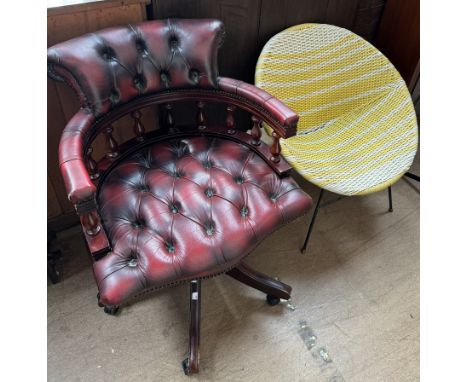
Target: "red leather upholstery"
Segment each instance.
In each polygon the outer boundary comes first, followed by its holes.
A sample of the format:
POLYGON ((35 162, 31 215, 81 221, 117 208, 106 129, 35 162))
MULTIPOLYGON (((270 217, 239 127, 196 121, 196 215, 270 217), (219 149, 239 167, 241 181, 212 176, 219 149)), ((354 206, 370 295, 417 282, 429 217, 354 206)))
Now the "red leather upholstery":
POLYGON ((95 33, 88 34, 56 45, 48 49, 48 63, 49 75, 59 80, 66 81, 79 96, 83 107, 88 108, 96 115, 104 113, 112 107, 129 101, 137 96, 169 88, 198 87, 215 87, 217 83, 217 50, 222 41, 224 33, 223 24, 217 20, 159 20, 121 27, 108 28, 95 33))
POLYGON ((227 271, 249 253, 262 239, 282 225, 305 213, 311 206, 311 200, 290 177, 280 179, 261 158, 247 147, 229 140, 210 137, 193 137, 182 139, 174 139, 154 144, 119 163, 104 180, 98 195, 99 211, 113 249, 107 256, 93 264, 102 304, 116 305, 145 290, 184 280, 201 277, 227 271))
POLYGON ((83 162, 83 137, 90 129, 96 117, 82 108, 78 113, 73 116, 63 131, 59 146, 59 164, 69 199, 75 205, 94 198, 96 189, 83 162))
MULTIPOLYGON (((106 305, 118 305, 131 297, 149 290, 174 283, 224 272, 235 266, 265 237, 283 224, 305 213, 311 206, 311 200, 290 177, 279 177, 289 168, 284 160, 272 161, 276 148, 271 150, 245 133, 216 127, 198 124, 191 130, 173 129, 172 136, 158 138, 157 144, 146 139, 152 134, 120 146, 118 157, 100 161, 101 176, 93 182, 83 159, 95 136, 116 119, 134 110, 157 103, 171 103, 183 100, 208 102, 216 101, 241 107, 259 120, 268 123, 281 137, 286 138, 295 134, 298 116, 274 97, 252 85, 227 78, 217 77, 217 51, 223 36, 223 24, 216 20, 165 20, 147 22, 132 26, 111 28, 58 44, 48 50, 48 72, 53 78, 67 82, 81 98, 81 108, 64 129, 59 147, 59 161, 68 195, 79 213, 90 252, 95 256, 94 273, 100 294, 100 302, 106 305)), ((197 119, 206 122, 205 117, 198 114, 197 119)))

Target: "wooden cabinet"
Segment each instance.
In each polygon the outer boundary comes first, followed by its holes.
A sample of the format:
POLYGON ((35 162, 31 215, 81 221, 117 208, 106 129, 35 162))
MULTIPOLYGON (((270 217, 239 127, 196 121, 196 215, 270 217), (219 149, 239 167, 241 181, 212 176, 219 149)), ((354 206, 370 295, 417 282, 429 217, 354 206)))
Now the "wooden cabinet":
MULTIPOLYGON (((76 0, 49 0, 49 4, 74 4, 48 8, 47 37, 47 43, 49 47, 55 44, 86 33, 95 31, 106 27, 140 22, 146 20, 146 11, 145 7, 149 0, 106 0, 91 2, 76 0)), ((58 146, 62 130, 67 122, 79 108, 78 101, 72 91, 64 84, 48 79, 47 86, 47 135, 48 140, 47 159, 48 222, 50 227, 54 229, 63 228, 78 221, 72 205, 68 200, 58 165, 58 146)), ((116 138, 125 133, 116 129, 116 138)))

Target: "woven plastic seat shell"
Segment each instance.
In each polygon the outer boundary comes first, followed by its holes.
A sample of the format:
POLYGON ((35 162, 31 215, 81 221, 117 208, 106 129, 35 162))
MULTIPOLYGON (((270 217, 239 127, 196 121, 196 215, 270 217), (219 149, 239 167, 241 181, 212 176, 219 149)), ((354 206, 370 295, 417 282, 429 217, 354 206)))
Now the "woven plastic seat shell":
POLYGON ((105 304, 118 305, 127 299, 145 291, 173 283, 212 275, 226 271, 236 264, 270 233, 286 223, 305 213, 311 206, 311 200, 290 177, 281 178, 256 154, 247 147, 232 141, 213 137, 192 137, 155 143, 121 162, 105 178, 99 192, 98 201, 103 224, 112 244, 113 251, 94 264, 94 272, 100 294, 100 301, 105 304))
POLYGON ((282 142, 283 155, 302 176, 315 185, 338 194, 347 195, 360 195, 382 190, 394 183, 410 168, 417 150, 418 140, 417 120, 410 95, 402 78, 386 57, 368 42, 346 29, 324 24, 301 24, 287 29, 272 37, 264 47, 257 63, 255 84, 282 100, 300 115, 298 135, 282 142))

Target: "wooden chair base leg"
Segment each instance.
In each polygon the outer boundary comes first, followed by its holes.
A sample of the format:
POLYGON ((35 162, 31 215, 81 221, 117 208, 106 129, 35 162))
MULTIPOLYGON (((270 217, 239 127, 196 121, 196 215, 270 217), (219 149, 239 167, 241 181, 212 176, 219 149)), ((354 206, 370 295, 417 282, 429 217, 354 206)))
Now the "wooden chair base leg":
POLYGON ((199 356, 200 334, 201 303, 201 280, 193 280, 190 284, 190 313, 189 344, 189 357, 182 362, 182 366, 185 374, 188 375, 198 373, 199 369, 199 356))
POLYGON ((267 300, 270 305, 276 305, 279 301, 280 298, 289 300, 292 288, 290 286, 283 283, 253 269, 243 262, 241 263, 227 273, 227 274, 240 282, 267 294, 267 300))

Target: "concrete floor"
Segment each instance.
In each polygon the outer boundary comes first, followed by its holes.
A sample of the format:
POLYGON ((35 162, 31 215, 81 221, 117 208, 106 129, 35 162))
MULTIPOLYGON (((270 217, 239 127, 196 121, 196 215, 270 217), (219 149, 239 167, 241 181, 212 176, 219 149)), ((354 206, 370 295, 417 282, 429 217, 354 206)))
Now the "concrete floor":
MULTIPOLYGON (((264 294, 247 287, 224 275, 204 281, 202 285, 201 374, 189 377, 193 381, 373 381, 419 381, 419 184, 403 179, 393 186, 394 213, 387 213, 387 192, 382 192, 364 197, 347 198, 321 209, 307 254, 298 252, 307 229, 310 214, 283 228, 263 242, 245 261, 263 272, 279 278, 293 287, 292 300, 295 309, 284 302, 274 307, 267 306, 264 294)), ((96 304, 96 289, 87 253, 79 231, 72 229, 59 234, 64 257, 60 268, 64 279, 57 285, 48 284, 48 381, 187 381, 180 364, 188 349, 188 284, 155 292, 144 299, 124 308, 117 317, 107 316, 96 304)), ((302 186, 316 198, 319 190, 301 181, 302 186)), ((325 193, 325 201, 335 196, 325 193)), ((420 173, 417 163, 413 172, 420 173)))

